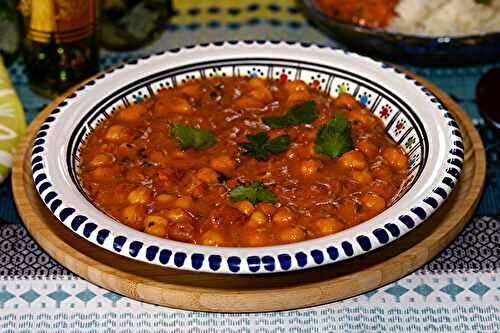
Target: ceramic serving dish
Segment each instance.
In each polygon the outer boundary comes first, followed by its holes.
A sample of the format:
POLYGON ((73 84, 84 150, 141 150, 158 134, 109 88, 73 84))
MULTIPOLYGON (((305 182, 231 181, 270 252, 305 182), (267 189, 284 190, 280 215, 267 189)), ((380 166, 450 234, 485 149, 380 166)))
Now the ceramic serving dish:
POLYGON ((437 36, 413 35, 391 31, 384 29, 367 27, 339 21, 325 15, 316 7, 314 0, 296 0, 298 5, 310 21, 326 34, 355 51, 388 60, 415 65, 430 66, 447 66, 474 65, 497 62, 500 57, 500 32, 496 32, 473 35, 459 36, 437 36))
POLYGON ((33 143, 32 158, 33 179, 40 197, 61 224, 96 245, 122 256, 165 267, 216 273, 253 274, 298 270, 337 262, 366 253, 391 242, 409 232, 427 219, 446 199, 459 179, 463 161, 464 152, 458 125, 439 99, 419 83, 397 69, 365 57, 339 50, 307 44, 259 41, 241 41, 216 43, 171 50, 144 57, 108 70, 80 87, 56 107, 40 128, 33 143), (98 124, 119 108, 142 101, 162 90, 195 78, 232 75, 249 75, 279 80, 300 79, 335 96, 344 91, 351 93, 384 122, 387 133, 408 153, 411 171, 391 207, 376 217, 359 225, 330 236, 287 245, 250 248, 207 247, 158 238, 128 227, 112 219, 88 201, 79 183, 79 151, 86 138, 98 124))

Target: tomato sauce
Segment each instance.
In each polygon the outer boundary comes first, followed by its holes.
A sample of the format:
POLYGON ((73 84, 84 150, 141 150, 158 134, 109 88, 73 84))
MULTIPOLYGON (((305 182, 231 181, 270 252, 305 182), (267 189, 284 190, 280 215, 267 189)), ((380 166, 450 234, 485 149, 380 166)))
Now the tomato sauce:
POLYGON ((168 90, 138 104, 119 110, 97 127, 82 147, 79 176, 82 186, 93 203, 121 223, 159 237, 197 244, 220 246, 261 246, 296 242, 332 234, 366 221, 386 209, 408 174, 408 158, 385 133, 383 123, 346 92, 335 99, 302 81, 285 81, 240 77, 222 77, 196 80, 168 90), (349 121, 352 146, 334 158, 317 152, 318 128, 341 115, 349 121), (259 160, 247 152, 240 143, 249 141, 247 135, 263 132, 271 139, 286 135, 290 142, 280 152, 270 153, 267 160, 259 160), (304 101, 313 101, 318 115, 312 123, 292 124, 282 128, 271 128, 262 121, 265 117, 282 116, 304 101), (216 141, 208 148, 180 148, 179 139, 171 134, 174 123, 211 132, 216 141), (233 200, 232 190, 258 182, 276 200, 233 200))
POLYGON ((395 8, 398 4, 400 0, 358 0, 354 1, 338 0, 315 0, 316 6, 326 15, 334 18, 340 21, 364 26, 380 28, 388 26, 391 19, 395 14, 395 8))

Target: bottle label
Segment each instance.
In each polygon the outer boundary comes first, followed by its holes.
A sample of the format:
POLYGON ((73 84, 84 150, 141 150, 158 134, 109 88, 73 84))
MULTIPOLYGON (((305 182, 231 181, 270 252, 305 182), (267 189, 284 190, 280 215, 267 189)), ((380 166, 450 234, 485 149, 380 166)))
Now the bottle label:
POLYGON ((49 43, 53 37, 57 44, 79 41, 94 34, 95 28, 96 0, 22 0, 20 6, 21 10, 27 17, 27 38, 40 43, 49 43))

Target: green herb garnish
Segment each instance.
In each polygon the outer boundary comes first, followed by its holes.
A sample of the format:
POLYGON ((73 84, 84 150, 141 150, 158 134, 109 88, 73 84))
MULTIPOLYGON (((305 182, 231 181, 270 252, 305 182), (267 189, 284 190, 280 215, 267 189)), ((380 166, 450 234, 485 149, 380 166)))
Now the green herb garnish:
POLYGON ((316 120, 318 116, 317 113, 317 109, 316 105, 314 101, 306 101, 306 102, 296 105, 293 107, 283 116, 264 117, 263 120, 264 123, 272 128, 283 128, 289 126, 296 126, 302 124, 310 124, 316 120))
POLYGON ((238 186, 234 188, 229 192, 229 196, 232 202, 236 202, 246 200, 250 201, 253 205, 259 202, 264 202, 275 203, 278 201, 275 194, 271 191, 267 191, 262 183, 257 181, 248 186, 238 186))
POLYGON ((488 6, 492 4, 493 0, 476 0, 476 3, 488 6))
POLYGON ((317 153, 324 154, 333 159, 341 154, 353 149, 353 144, 351 136, 351 126, 349 122, 344 116, 340 114, 326 124, 319 127, 316 138, 315 150, 317 153))
POLYGON ((182 149, 194 148, 197 149, 207 149, 215 144, 215 136, 212 131, 203 129, 199 129, 190 127, 180 124, 175 124, 172 129, 172 133, 182 149))
POLYGON ((254 135, 248 133, 245 137, 250 141, 248 142, 239 142, 239 145, 245 149, 247 154, 252 156, 256 159, 262 161, 269 159, 269 154, 277 154, 287 149, 290 142, 289 135, 282 135, 270 140, 268 134, 264 132, 259 133, 254 135))

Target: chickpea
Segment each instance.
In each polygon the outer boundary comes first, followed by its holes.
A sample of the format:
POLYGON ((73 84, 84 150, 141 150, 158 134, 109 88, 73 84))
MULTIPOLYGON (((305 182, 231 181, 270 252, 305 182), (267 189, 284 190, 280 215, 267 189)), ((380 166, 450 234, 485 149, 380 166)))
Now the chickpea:
POLYGON ((164 153, 158 150, 153 150, 148 154, 148 158, 151 162, 160 163, 165 162, 165 158, 164 153))
POLYGON ((255 88, 248 92, 246 95, 255 99, 258 101, 262 102, 263 104, 267 104, 273 101, 273 96, 270 90, 266 87, 258 87, 260 88, 255 88))
POLYGON ((309 160, 304 160, 301 162, 300 169, 302 176, 307 177, 313 177, 317 175, 319 170, 323 167, 323 163, 321 161, 314 159, 307 159, 309 160))
POLYGON ((240 241, 242 245, 251 247, 262 246, 266 245, 268 242, 268 238, 265 232, 261 232, 254 229, 249 229, 251 230, 246 230, 241 236, 241 237, 240 241))
POLYGON ((278 238, 281 242, 288 243, 296 242, 304 240, 306 238, 306 234, 301 228, 294 226, 295 227, 290 227, 282 229, 278 234, 278 238))
POLYGON ((263 102, 255 98, 248 96, 242 96, 237 99, 233 104, 236 109, 256 109, 264 107, 265 105, 263 102))
POLYGON ((136 167, 132 167, 127 169, 125 177, 127 181, 132 182, 140 182, 146 179, 140 168, 136 167))
POLYGON ((287 207, 280 207, 273 216, 271 221, 275 224, 283 225, 292 222, 295 218, 295 214, 287 207))
POLYGON ((103 153, 109 153, 113 152, 114 148, 114 145, 112 144, 106 143, 102 143, 97 149, 98 152, 103 153))
POLYGON ((276 211, 276 207, 272 204, 271 203, 261 202, 256 205, 256 208, 261 211, 265 214, 267 215, 271 215, 276 211))
POLYGON ((105 154, 99 153, 94 156, 89 163, 92 167, 98 167, 105 166, 113 164, 114 160, 114 156, 110 154, 105 154))
POLYGON ((367 169, 365 169, 361 171, 353 170, 351 173, 351 175, 354 180, 360 184, 365 185, 370 183, 373 179, 370 173, 367 169))
POLYGON ((373 167, 371 171, 375 178, 383 180, 387 182, 391 182, 392 180, 393 173, 389 167, 385 165, 382 164, 382 165, 375 167, 373 167))
POLYGON ((179 159, 184 158, 188 155, 187 154, 184 150, 179 149, 175 149, 177 150, 174 150, 172 154, 173 156, 174 157, 179 159))
POLYGON ((200 242, 202 245, 215 246, 219 246, 224 244, 225 242, 225 238, 222 232, 221 232, 217 230, 207 230, 201 237, 200 242))
POLYGON ((117 153, 117 158, 120 159, 126 158, 131 159, 135 158, 136 154, 136 149, 135 145, 128 143, 123 143, 118 146, 117 153))
POLYGON ((213 184, 218 182, 218 175, 216 171, 211 168, 205 167, 206 168, 202 168, 196 173, 196 177, 203 182, 209 184, 213 184))
POLYGON ((254 210, 255 209, 253 204, 249 201, 247 200, 243 200, 245 201, 240 201, 234 204, 234 207, 247 216, 249 216, 254 210))
POLYGON ((167 235, 168 231, 168 223, 167 219, 157 215, 148 215, 144 220, 144 231, 147 233, 160 237, 164 237, 167 235))
POLYGON ((263 212, 259 210, 255 210, 250 216, 249 221, 248 219, 247 225, 251 227, 256 227, 261 226, 267 223, 268 222, 268 218, 263 212))
POLYGON ((171 239, 186 242, 193 242, 194 240, 194 236, 195 230, 194 226, 190 223, 185 221, 181 222, 179 222, 171 224, 169 224, 168 233, 168 237, 171 239))
POLYGON ((356 123, 360 123, 362 125, 366 128, 370 128, 376 125, 376 118, 371 115, 366 111, 365 110, 357 109, 358 110, 353 110, 347 113, 346 116, 348 120, 356 124, 356 123))
POLYGON ((122 141, 128 137, 128 130, 125 126, 119 125, 112 125, 107 131, 105 135, 105 139, 109 141, 122 141))
POLYGON ((338 207, 337 214, 343 221, 346 225, 350 227, 359 223, 360 221, 359 214, 359 207, 358 203, 351 199, 346 199, 341 201, 338 207))
POLYGON ((190 208, 193 202, 193 201, 192 197, 188 196, 183 196, 174 201, 174 206, 179 208, 186 209, 190 208))
POLYGON ((357 148, 367 157, 370 159, 371 159, 375 158, 378 152, 378 149, 375 144, 372 143, 367 140, 363 140, 357 144, 357 148))
POLYGON ((117 117, 119 120, 127 122, 131 122, 138 121, 144 111, 144 106, 141 104, 135 104, 119 111, 117 115, 117 117))
POLYGON ((284 88, 287 93, 290 94, 298 92, 301 92, 308 91, 308 86, 304 81, 300 80, 296 80, 292 81, 288 81, 284 84, 284 88))
POLYGON ((144 224, 143 226, 143 222, 145 215, 145 209, 143 205, 129 205, 131 206, 126 206, 122 211, 123 223, 135 229, 139 230, 143 230, 144 224))
POLYGON ((266 81, 262 79, 257 77, 254 77, 250 79, 247 84, 247 87, 254 88, 259 88, 266 87, 266 81))
POLYGON ((190 83, 183 85, 180 89, 181 92, 192 98, 193 98, 197 99, 201 97, 202 93, 203 93, 199 84, 193 83, 190 83))
POLYGON ((347 93, 342 93, 335 99, 334 106, 337 108, 342 108, 351 110, 354 109, 359 108, 359 104, 355 98, 351 95, 347 93))
POLYGON ((144 186, 139 186, 130 192, 128 196, 128 201, 132 204, 144 204, 152 201, 152 191, 146 187, 144 186))
POLYGON ((224 174, 229 174, 233 172, 236 167, 237 163, 234 159, 227 155, 220 155, 222 156, 215 157, 210 160, 210 166, 211 168, 224 174))
POLYGON ((175 196, 170 194, 161 194, 156 197, 156 202, 161 203, 165 203, 172 202, 175 198, 175 196))
POLYGON ((398 188, 390 181, 385 181, 380 179, 376 179, 370 184, 369 185, 369 191, 373 193, 377 194, 386 200, 386 202, 390 202, 396 192, 397 192, 398 188))
POLYGON ((310 93, 307 91, 298 91, 290 94, 287 99, 287 104, 293 104, 300 101, 304 101, 309 99, 310 97, 310 93))
POLYGON ((112 167, 101 166, 91 171, 91 177, 97 181, 106 182, 112 181, 115 177, 116 173, 116 169, 112 167))
POLYGON ((342 166, 347 169, 354 169, 361 170, 367 167, 367 164, 365 159, 362 153, 361 153, 357 151, 354 150, 347 152, 340 156, 339 161, 342 166))
POLYGON ((185 98, 179 97, 173 97, 169 99, 170 110, 175 113, 186 114, 188 114, 194 112, 195 110, 191 105, 185 98))
POLYGON ((204 183, 200 184, 199 184, 193 187, 187 192, 190 193, 193 198, 198 199, 199 199, 205 196, 208 190, 208 186, 204 183))
POLYGON ((382 211, 385 207, 386 203, 384 199, 379 195, 374 193, 369 192, 369 193, 364 194, 360 199, 363 207, 369 211, 374 213, 378 213, 382 211))
POLYGON ((172 209, 167 211, 166 215, 168 219, 172 221, 173 222, 180 222, 189 220, 190 218, 189 214, 183 209, 179 208, 174 208, 172 209))
POLYGON ((407 169, 408 167, 408 161, 406 157, 401 151, 400 149, 393 147, 388 147, 390 148, 386 148, 382 151, 382 155, 384 159, 391 167, 397 171, 402 171, 407 169))
POLYGON ((345 227, 338 219, 332 217, 330 218, 324 218, 316 220, 314 223, 318 230, 320 235, 324 236, 339 232, 340 231, 346 228, 345 227))

